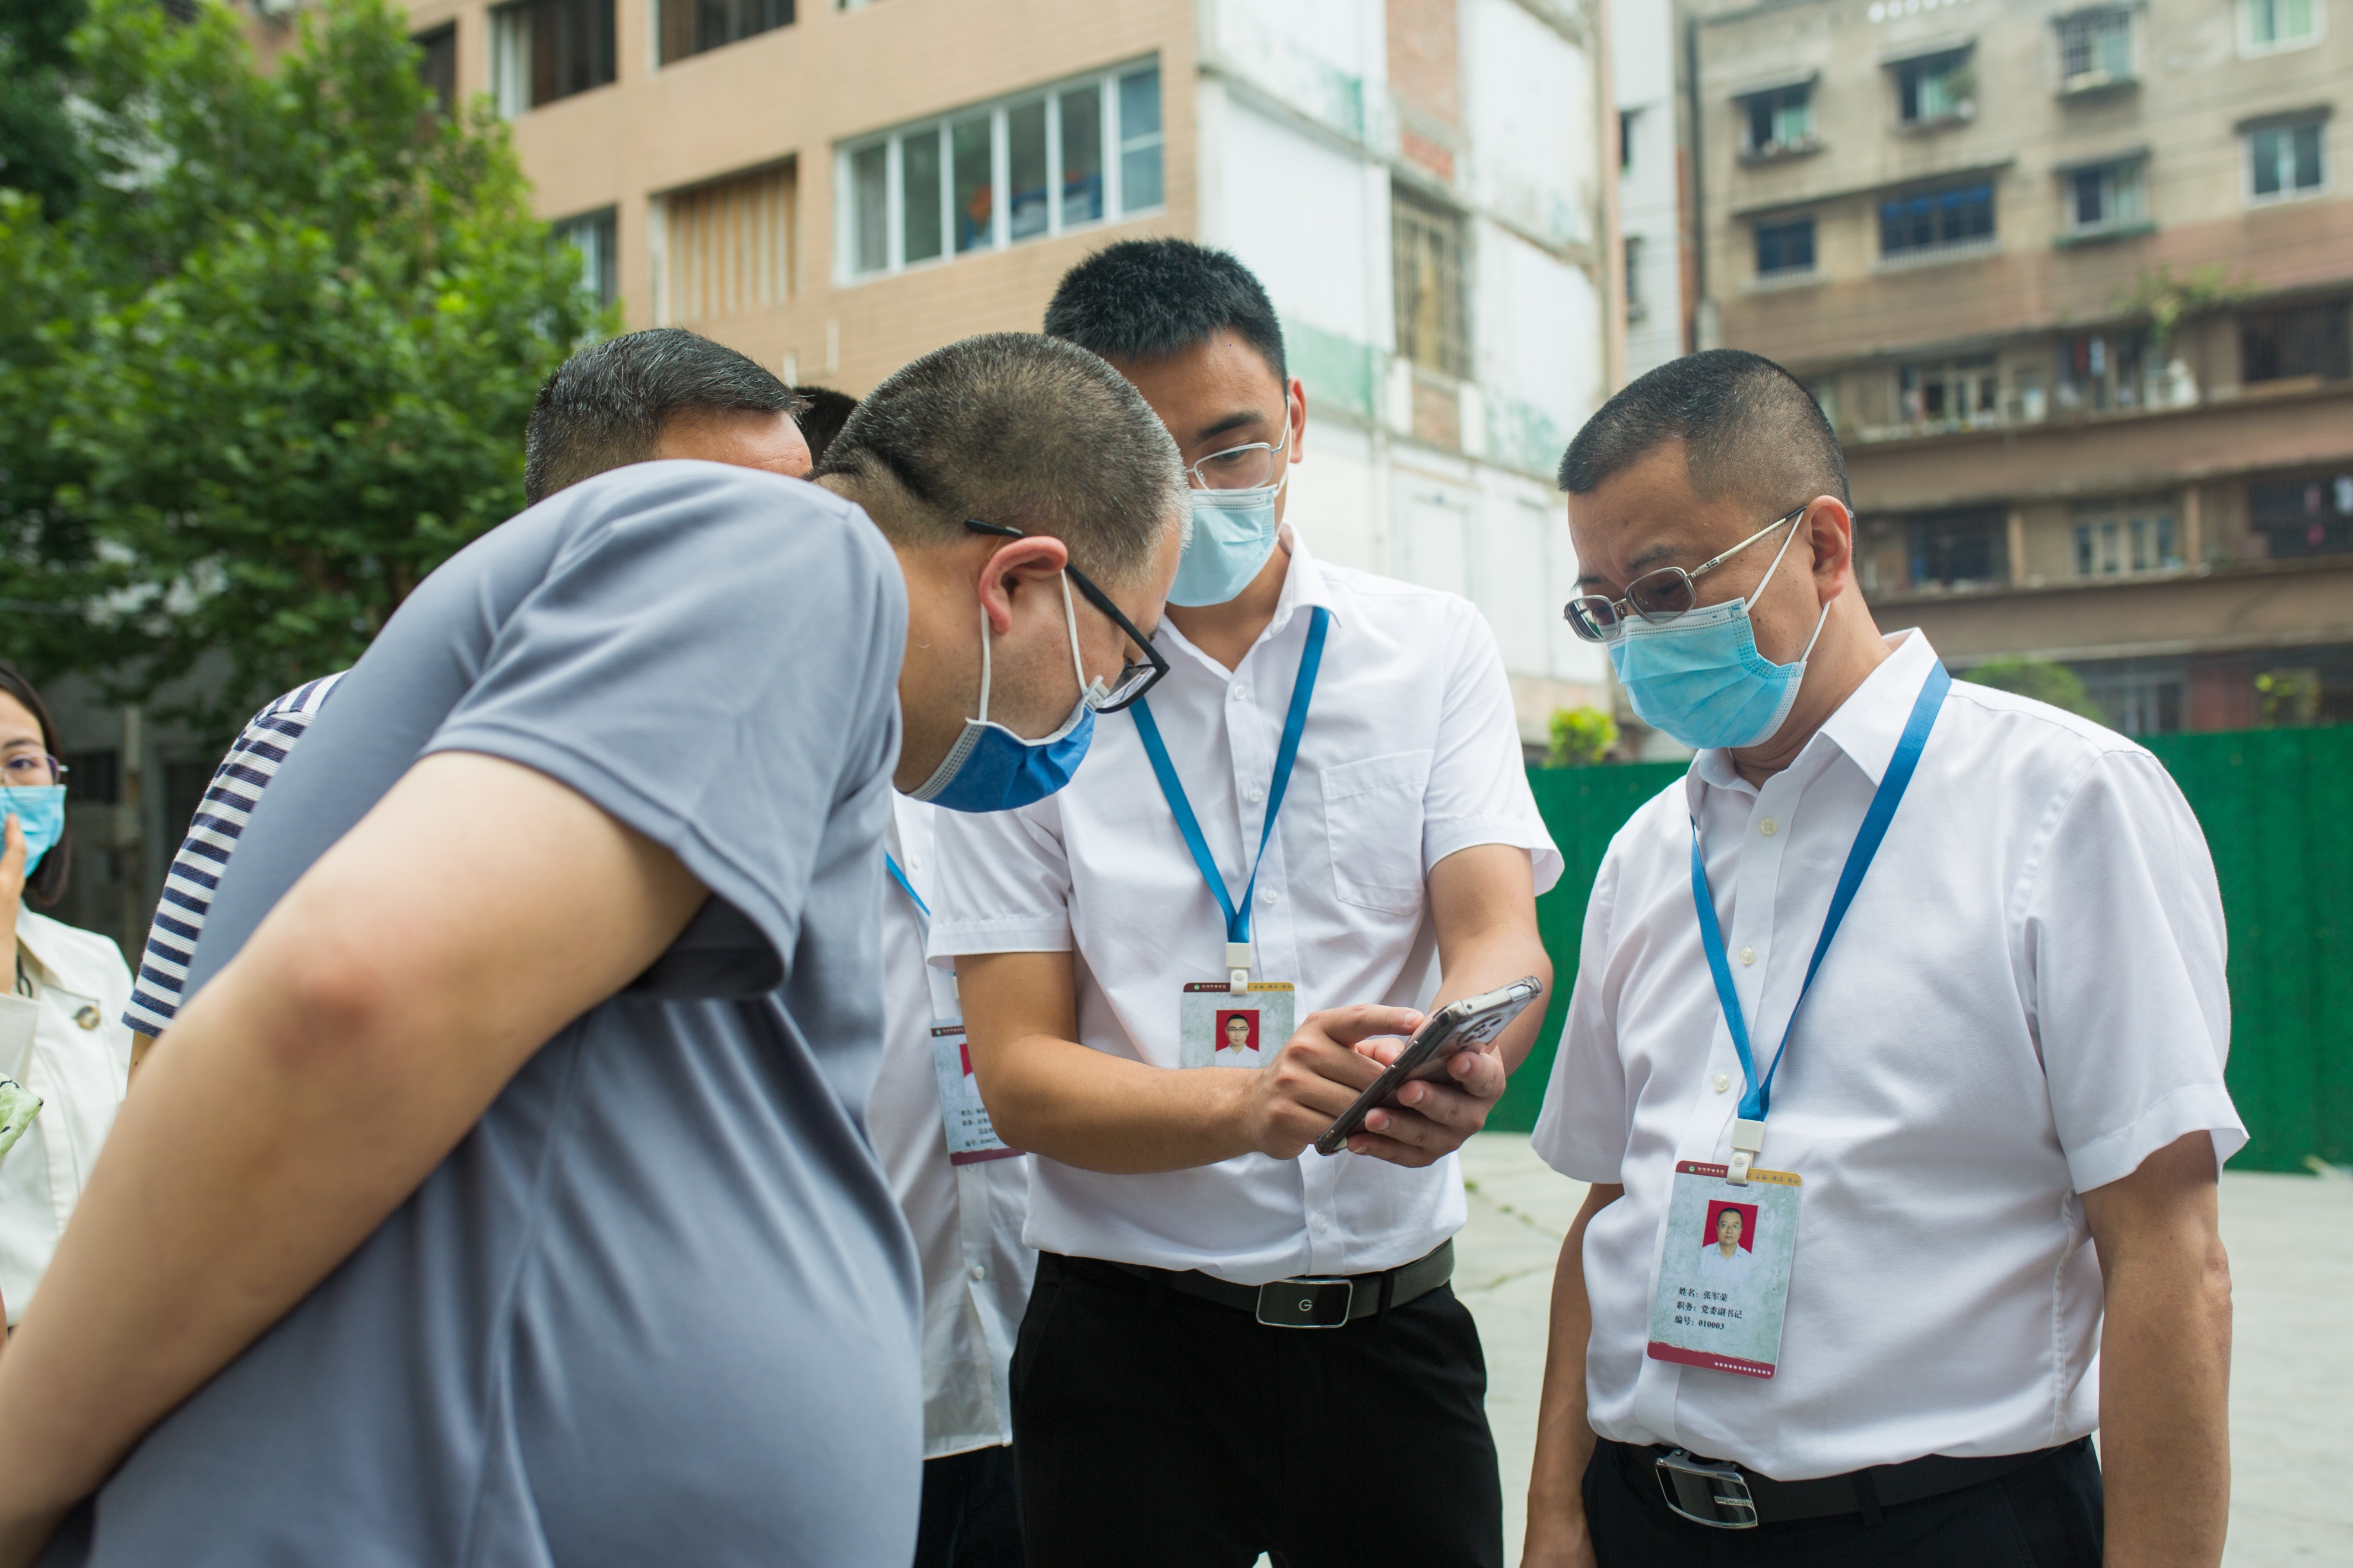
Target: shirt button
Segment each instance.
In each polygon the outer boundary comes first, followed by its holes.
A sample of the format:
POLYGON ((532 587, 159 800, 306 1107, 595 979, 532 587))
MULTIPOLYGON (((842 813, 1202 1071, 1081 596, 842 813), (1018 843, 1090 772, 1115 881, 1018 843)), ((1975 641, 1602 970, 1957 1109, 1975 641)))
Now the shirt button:
POLYGON ((985 1280, 987 1277, 987 1269, 985 1266, 976 1264, 971 1267, 970 1275, 973 1280, 977 1281, 985 1280))
POLYGON ((1739 953, 1740 961, 1744 966, 1752 965, 1755 960, 1755 952, 1753 947, 1744 947, 1739 953))
POLYGON ((1251 785, 1247 792, 1247 797, 1250 803, 1258 804, 1263 800, 1265 792, 1262 786, 1251 785))
POLYGON ((1277 902, 1278 895, 1276 889, 1270 888, 1261 889, 1260 895, 1262 905, 1271 907, 1277 902))
POLYGON ((1713 1079, 1713 1088, 1716 1092, 1721 1093, 1728 1091, 1731 1081, 1727 1074, 1718 1073, 1713 1079))
POLYGON ((1246 686, 1237 685, 1230 689, 1230 697, 1236 700, 1242 700, 1248 698, 1248 689, 1246 686))
POLYGON ((1312 1224, 1314 1230, 1319 1233, 1324 1233, 1329 1229, 1329 1221, 1327 1215, 1321 1214, 1316 1214, 1313 1218, 1312 1224))
POLYGON ((1768 837, 1774 836, 1778 831, 1778 825, 1776 820, 1770 817, 1766 817, 1759 823, 1759 830, 1762 835, 1768 837))

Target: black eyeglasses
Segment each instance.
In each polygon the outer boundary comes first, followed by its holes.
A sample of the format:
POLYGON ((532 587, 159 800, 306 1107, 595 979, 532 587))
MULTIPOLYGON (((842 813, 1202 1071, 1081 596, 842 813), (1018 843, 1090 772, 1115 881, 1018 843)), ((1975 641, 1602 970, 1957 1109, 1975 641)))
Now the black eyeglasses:
POLYGON ((1622 635, 1629 612, 1654 624, 1672 621, 1696 605, 1695 580, 1783 525, 1802 515, 1810 501, 1772 521, 1745 540, 1690 571, 1671 565, 1645 573, 1630 583, 1624 599, 1612 600, 1605 595, 1582 595, 1567 603, 1563 614, 1579 637, 1591 642, 1609 643, 1622 635))
MULTIPOLYGON (((1170 667, 1142 631, 1118 608, 1112 599, 1073 565, 1062 569, 1071 586, 1116 625, 1143 656, 1143 662, 1124 662, 1118 677, 1099 698, 1090 693, 1087 700, 1096 712, 1120 711, 1142 698, 1167 674, 1170 667)), ((963 526, 976 532, 1007 538, 1029 537, 1018 528, 968 517, 963 526)))

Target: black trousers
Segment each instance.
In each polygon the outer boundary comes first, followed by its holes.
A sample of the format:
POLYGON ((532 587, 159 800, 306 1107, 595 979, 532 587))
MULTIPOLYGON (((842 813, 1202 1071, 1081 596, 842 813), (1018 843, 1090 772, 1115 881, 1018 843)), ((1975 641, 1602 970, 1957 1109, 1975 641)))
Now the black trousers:
POLYGON ((1500 1568, 1503 1555, 1498 1459, 1484 1414, 1485 1368, 1473 1321, 1449 1288, 1335 1330, 1289 1330, 1261 1326, 1247 1312, 1176 1293, 1099 1264, 1043 1255, 1018 1341, 1010 1378, 1024 1532, 1032 1568, 1248 1568, 1263 1551, 1282 1568, 1500 1568))
POLYGON ((1765 1525, 1746 1531, 1714 1529, 1684 1520, 1667 1509, 1648 1457, 1617 1443, 1599 1443, 1582 1483, 1587 1515, 1599 1568, 2100 1568, 2102 1558, 2102 1483, 2096 1457, 2087 1437, 2017 1471, 1947 1494, 1887 1508, 1875 1526, 1857 1515, 1765 1525))
POLYGON ((1009 1447, 995 1446, 924 1461, 919 1537, 913 1568, 1021 1568, 1024 1560, 1013 1452, 1009 1447))

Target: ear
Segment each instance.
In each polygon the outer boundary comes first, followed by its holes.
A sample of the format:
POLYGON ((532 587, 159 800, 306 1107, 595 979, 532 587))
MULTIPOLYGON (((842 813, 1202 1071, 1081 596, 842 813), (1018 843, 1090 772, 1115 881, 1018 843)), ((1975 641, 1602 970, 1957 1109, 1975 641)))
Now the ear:
POLYGON ((1806 531, 1812 554, 1812 574, 1820 603, 1827 603, 1845 590, 1852 575, 1853 519, 1847 506, 1836 498, 1825 495, 1815 498, 1798 525, 1806 531))
MULTIPOLYGON (((994 636, 1004 637, 1012 629, 1017 601, 1051 584, 1068 564, 1068 550, 1061 541, 1051 536, 1036 535, 1007 542, 987 555, 976 578, 976 593, 994 636)), ((1059 594, 1054 601, 1059 613, 1059 594)))
POLYGON ((1294 463, 1303 460, 1303 437, 1306 416, 1306 395, 1303 380, 1294 376, 1289 381, 1287 388, 1288 403, 1287 421, 1289 440, 1288 462, 1294 463))

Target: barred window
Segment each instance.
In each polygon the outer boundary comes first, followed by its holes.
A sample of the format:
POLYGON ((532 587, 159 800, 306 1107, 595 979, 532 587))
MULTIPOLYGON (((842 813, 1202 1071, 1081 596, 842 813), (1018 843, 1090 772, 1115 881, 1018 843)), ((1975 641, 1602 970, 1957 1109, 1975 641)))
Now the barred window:
POLYGON ((1419 366, 1451 377, 1466 378, 1470 375, 1465 298, 1464 231, 1461 215, 1398 186, 1392 197, 1392 258, 1397 353, 1419 366))

